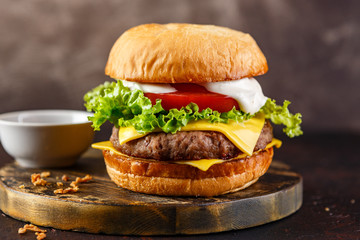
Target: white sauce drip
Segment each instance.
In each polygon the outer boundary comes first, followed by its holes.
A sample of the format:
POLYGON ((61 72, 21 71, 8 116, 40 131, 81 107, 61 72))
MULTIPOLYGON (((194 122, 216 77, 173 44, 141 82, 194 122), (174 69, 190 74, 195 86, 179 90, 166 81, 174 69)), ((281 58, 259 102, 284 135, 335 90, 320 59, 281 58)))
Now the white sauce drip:
POLYGON ((264 96, 260 85, 255 78, 244 78, 242 79, 232 81, 216 82, 201 84, 203 86, 209 91, 229 96, 235 99, 239 104, 241 110, 247 113, 253 114, 259 111, 262 106, 266 103, 267 97, 264 96))
MULTIPOLYGON (((247 113, 253 114, 259 111, 262 106, 266 103, 267 97, 265 97, 263 93, 260 85, 255 78, 244 78, 238 80, 218 82, 205 83, 200 85, 205 87, 208 91, 225 95, 229 96, 235 99, 239 104, 241 110, 247 113)), ((140 83, 121 80, 123 85, 133 90, 137 89, 142 91, 145 93, 169 93, 177 91, 176 89, 169 84, 160 84, 140 83)))
POLYGON ((168 93, 178 91, 169 84, 158 84, 144 83, 132 82, 124 80, 121 80, 124 86, 130 88, 130 90, 140 90, 144 92, 145 93, 149 92, 150 93, 168 93))

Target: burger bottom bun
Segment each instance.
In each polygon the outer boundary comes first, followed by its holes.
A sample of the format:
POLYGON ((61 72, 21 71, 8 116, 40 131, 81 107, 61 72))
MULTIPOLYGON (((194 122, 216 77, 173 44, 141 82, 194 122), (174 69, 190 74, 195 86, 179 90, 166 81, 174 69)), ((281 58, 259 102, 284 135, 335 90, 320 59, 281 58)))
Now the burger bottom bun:
POLYGON ((249 157, 229 161, 211 166, 208 171, 202 171, 195 167, 187 165, 156 161, 150 161, 143 159, 135 158, 124 155, 120 155, 107 150, 103 151, 106 167, 111 180, 119 186, 136 192, 159 195, 172 196, 202 196, 207 197, 219 195, 237 191, 245 188, 256 182, 267 170, 271 163, 273 155, 273 148, 269 148, 255 153, 249 157))

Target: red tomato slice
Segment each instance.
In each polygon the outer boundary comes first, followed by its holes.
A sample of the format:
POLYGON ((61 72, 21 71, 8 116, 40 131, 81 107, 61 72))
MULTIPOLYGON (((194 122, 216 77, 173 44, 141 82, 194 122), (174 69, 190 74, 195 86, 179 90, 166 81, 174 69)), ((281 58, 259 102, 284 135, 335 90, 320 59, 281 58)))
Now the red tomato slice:
POLYGON ((156 99, 162 99, 162 105, 165 110, 173 109, 174 108, 179 109, 191 103, 196 103, 199 107, 200 111, 209 107, 213 110, 221 112, 226 112, 231 110, 234 106, 239 110, 239 106, 236 100, 228 96, 220 94, 207 91, 204 87, 194 84, 171 84, 177 90, 176 92, 159 94, 155 93, 145 93, 145 96, 151 100, 152 104, 156 104, 156 99))

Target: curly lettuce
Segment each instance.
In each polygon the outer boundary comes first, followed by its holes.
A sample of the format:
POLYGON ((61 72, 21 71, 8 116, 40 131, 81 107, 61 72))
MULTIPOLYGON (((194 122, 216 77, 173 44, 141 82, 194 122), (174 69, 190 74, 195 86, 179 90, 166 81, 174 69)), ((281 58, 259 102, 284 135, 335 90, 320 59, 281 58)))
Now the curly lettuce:
POLYGON ((302 115, 299 113, 293 114, 289 112, 288 106, 291 102, 287 100, 285 100, 282 106, 277 105, 275 100, 270 99, 268 98, 266 103, 265 104, 260 110, 264 114, 266 119, 270 119, 272 123, 276 124, 277 125, 284 125, 283 132, 288 136, 292 138, 296 136, 299 136, 303 134, 300 125, 302 122, 302 118, 301 120, 302 115))
MULTIPOLYGON (((141 90, 131 90, 123 85, 121 81, 111 83, 106 82, 85 94, 84 99, 87 111, 94 112, 93 116, 88 118, 94 123, 92 125, 95 130, 100 130, 101 125, 108 121, 117 127, 125 127, 132 126, 140 133, 144 134, 159 129, 167 133, 175 133, 192 121, 205 119, 213 123, 217 122, 226 123, 231 120, 242 122, 255 116, 234 108, 228 112, 220 113, 209 108, 199 111, 199 107, 193 103, 179 109, 164 110, 161 104, 161 100, 157 100, 154 106, 151 102, 144 94, 141 90)), ((282 124, 285 126, 284 131, 289 137, 297 136, 303 134, 300 128, 301 120, 301 114, 298 113, 294 115, 290 113, 287 107, 291 102, 285 101, 283 106, 276 105, 275 100, 268 99, 266 103, 259 111, 265 114, 265 118, 269 119, 275 124, 282 124)))

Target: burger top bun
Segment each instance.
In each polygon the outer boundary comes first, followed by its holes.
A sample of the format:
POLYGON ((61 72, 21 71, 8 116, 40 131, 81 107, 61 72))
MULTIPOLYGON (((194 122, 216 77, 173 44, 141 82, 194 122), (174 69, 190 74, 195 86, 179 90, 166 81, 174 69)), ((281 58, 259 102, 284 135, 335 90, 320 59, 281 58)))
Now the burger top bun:
POLYGON ((253 38, 248 34, 227 28, 209 25, 179 24, 147 24, 138 26, 128 30, 118 38, 111 50, 105 70, 106 75, 116 79, 148 83, 200 83, 233 80, 260 75, 266 73, 268 68, 266 59, 253 38))

